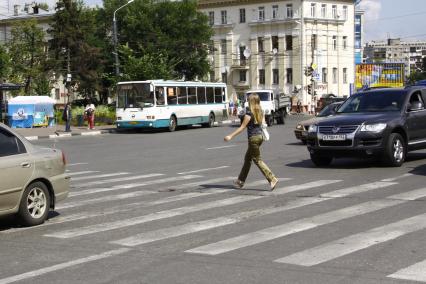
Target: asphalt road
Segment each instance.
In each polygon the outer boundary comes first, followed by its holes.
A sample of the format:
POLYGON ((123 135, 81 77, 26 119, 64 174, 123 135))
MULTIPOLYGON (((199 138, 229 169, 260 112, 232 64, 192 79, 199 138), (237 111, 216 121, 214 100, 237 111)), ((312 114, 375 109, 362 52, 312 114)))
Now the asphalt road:
POLYGON ((0 283, 285 283, 416 283, 409 280, 426 281, 426 189, 424 183, 426 151, 410 153, 407 161, 401 168, 387 168, 372 160, 340 159, 327 168, 316 168, 310 161, 306 147, 295 139, 293 131, 298 119, 293 117, 283 126, 270 127, 271 141, 263 145, 262 157, 281 181, 272 193, 258 169, 253 165, 244 190, 234 190, 231 185, 240 170, 247 143, 245 133, 231 142, 223 143, 223 137, 235 129, 231 126, 186 129, 173 132, 130 132, 89 137, 77 137, 38 141, 37 144, 63 149, 67 155, 69 172, 72 176, 72 190, 69 198, 58 206, 45 224, 31 228, 19 228, 12 218, 0 218, 0 283))

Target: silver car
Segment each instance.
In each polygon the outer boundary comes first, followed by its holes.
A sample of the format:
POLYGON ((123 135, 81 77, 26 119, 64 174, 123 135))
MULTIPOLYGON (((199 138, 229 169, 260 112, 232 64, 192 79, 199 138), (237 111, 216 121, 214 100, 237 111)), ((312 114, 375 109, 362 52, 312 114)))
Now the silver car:
POLYGON ((54 209, 56 203, 66 198, 68 194, 70 178, 65 172, 66 160, 62 151, 57 149, 45 148, 33 145, 25 139, 4 124, 0 123, 0 216, 18 213, 17 214, 23 225, 30 226, 42 224, 47 218, 50 209, 54 209))

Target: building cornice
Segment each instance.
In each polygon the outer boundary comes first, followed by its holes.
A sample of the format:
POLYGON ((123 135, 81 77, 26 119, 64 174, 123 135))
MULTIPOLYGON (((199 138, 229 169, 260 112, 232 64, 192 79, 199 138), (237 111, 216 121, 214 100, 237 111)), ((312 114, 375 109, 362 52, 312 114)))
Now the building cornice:
MULTIPOLYGON (((280 0, 198 0, 198 8, 201 9, 213 8, 217 7, 221 7, 238 6, 250 4, 269 3, 281 3, 284 1, 280 0)), ((353 0, 337 0, 334 2, 338 3, 342 3, 353 4, 353 0)), ((322 3, 321 1, 317 0, 311 0, 311 2, 315 2, 322 3)), ((301 1, 303 0, 299 0, 299 2, 301 1)))

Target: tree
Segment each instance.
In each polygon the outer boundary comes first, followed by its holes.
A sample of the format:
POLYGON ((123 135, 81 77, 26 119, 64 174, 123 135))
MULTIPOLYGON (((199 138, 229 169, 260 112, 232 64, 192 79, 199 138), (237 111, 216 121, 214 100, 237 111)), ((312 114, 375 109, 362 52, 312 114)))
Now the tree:
MULTIPOLYGON (((124 71, 123 77, 132 80, 153 79, 157 78, 166 79, 184 77, 188 80, 205 77, 211 69, 207 58, 207 47, 213 34, 206 15, 197 11, 197 2, 192 0, 155 2, 150 0, 142 0, 134 2, 118 12, 117 21, 119 40, 120 62, 124 71)), ((126 2, 119 0, 104 0, 104 6, 107 14, 111 15, 108 19, 112 19, 112 12, 126 2)))
POLYGON ((13 63, 11 66, 12 81, 19 83, 20 82, 25 82, 25 94, 32 94, 32 85, 34 79, 44 75, 45 71, 46 54, 45 49, 46 43, 45 38, 45 34, 42 28, 38 26, 36 20, 26 20, 28 21, 21 22, 12 28, 11 33, 11 39, 8 45, 11 60, 13 63))
POLYGON ((10 73, 10 58, 8 53, 6 49, 3 45, 0 45, 0 83, 8 77, 10 73))
POLYGON ((94 92, 100 89, 101 74, 103 73, 103 64, 101 48, 97 46, 98 39, 95 35, 97 34, 97 10, 86 8, 81 0, 76 1, 72 0, 59 0, 55 8, 56 12, 51 23, 51 27, 48 31, 52 38, 49 42, 50 48, 53 54, 50 62, 51 66, 57 73, 65 75, 69 73, 72 74, 72 85, 78 86, 78 91, 82 94, 87 97, 93 96, 94 92))

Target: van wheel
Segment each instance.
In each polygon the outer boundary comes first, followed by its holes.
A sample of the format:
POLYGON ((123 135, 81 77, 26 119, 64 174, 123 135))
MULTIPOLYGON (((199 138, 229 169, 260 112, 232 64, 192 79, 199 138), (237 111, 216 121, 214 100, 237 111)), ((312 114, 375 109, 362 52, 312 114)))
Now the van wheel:
POLYGON ((214 114, 212 113, 209 114, 208 122, 201 125, 204 127, 206 127, 210 128, 214 126, 215 118, 214 114))
POLYGON ((398 133, 391 133, 388 139, 384 153, 383 162, 384 160, 385 165, 393 167, 399 167, 404 163, 406 156, 406 149, 405 142, 402 136, 398 133))
POLYGON ((45 184, 41 182, 34 182, 27 187, 24 192, 20 204, 18 214, 21 221, 23 225, 28 226, 33 226, 42 224, 47 218, 49 212, 50 204, 50 197, 49 192, 45 184))
POLYGON ((281 110, 279 113, 279 116, 277 118, 277 124, 285 124, 285 111, 281 110))
POLYGON ((177 126, 177 121, 175 116, 174 115, 170 117, 169 123, 168 130, 171 132, 175 131, 177 126))
POLYGON ((331 163, 333 159, 332 157, 317 155, 319 154, 310 154, 311 161, 316 165, 316 166, 321 167, 329 166, 331 163))

